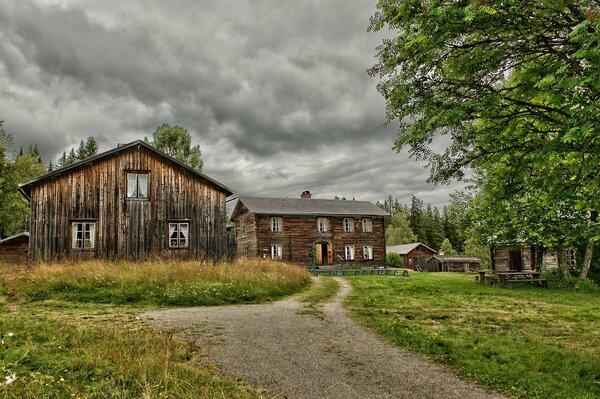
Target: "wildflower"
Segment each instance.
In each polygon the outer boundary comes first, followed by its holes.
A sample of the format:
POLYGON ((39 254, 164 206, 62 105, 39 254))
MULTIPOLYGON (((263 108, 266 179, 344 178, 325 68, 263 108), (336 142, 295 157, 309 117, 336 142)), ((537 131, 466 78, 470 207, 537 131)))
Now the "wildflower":
POLYGON ((15 334, 11 332, 8 332, 7 336, 9 337, 13 337, 15 334))
POLYGON ((4 384, 7 385, 11 384, 18 380, 18 376, 14 373, 7 376, 5 376, 5 380, 4 384))

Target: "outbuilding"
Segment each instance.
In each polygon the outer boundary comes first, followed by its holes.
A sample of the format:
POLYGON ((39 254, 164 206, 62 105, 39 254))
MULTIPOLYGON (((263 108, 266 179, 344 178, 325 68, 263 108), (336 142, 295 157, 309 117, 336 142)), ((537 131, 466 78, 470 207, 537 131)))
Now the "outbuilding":
POLYGON ((417 242, 417 243, 404 244, 402 245, 388 246, 385 253, 397 253, 403 258, 403 267, 420 271, 424 270, 426 266, 426 260, 438 252, 422 243, 417 242))
POLYGON ((480 261, 477 257, 454 255, 455 256, 439 255, 434 255, 426 261, 426 267, 423 271, 434 272, 466 272, 479 271, 480 267, 480 261))
POLYGON ((25 232, 9 237, 0 240, 0 261, 17 262, 22 262, 26 260, 28 251, 29 241, 29 233, 25 232))

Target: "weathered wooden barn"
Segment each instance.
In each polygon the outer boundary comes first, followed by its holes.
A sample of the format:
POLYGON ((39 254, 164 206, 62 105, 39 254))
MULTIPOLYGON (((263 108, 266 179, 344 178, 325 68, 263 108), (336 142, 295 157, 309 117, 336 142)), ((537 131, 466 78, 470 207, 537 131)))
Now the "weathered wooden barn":
POLYGON ((423 270, 426 266, 426 260, 438 252, 421 243, 409 243, 411 244, 406 244, 391 246, 387 246, 387 253, 397 253, 403 258, 403 267, 405 268, 417 270, 423 270))
MULTIPOLYGON (((515 244, 517 245, 509 245, 495 246, 491 247, 490 252, 491 268, 495 271, 512 271, 535 270, 554 270, 558 269, 558 257, 556 251, 537 245, 528 246, 515 244)), ((567 252, 567 263, 572 266, 576 264, 575 253, 570 248, 567 252)))
POLYGON ((252 257, 260 256, 281 259, 308 265, 360 264, 366 266, 383 266, 385 262, 385 242, 384 219, 388 214, 370 202, 360 201, 313 199, 309 191, 305 191, 300 198, 260 198, 240 197, 232 213, 235 224, 238 255, 252 257))
POLYGON ((28 251, 29 241, 29 234, 26 232, 19 234, 9 237, 0 240, 0 261, 15 262, 22 262, 26 260, 28 251))
POLYGON ((19 186, 30 203, 30 227, 29 256, 33 259, 88 258, 117 258, 138 259, 157 256, 166 256, 182 258, 213 258, 225 255, 227 246, 226 225, 226 197, 232 194, 232 190, 221 183, 171 157, 142 141, 138 140, 45 174, 19 186))
POLYGON ((480 260, 476 257, 457 255, 434 255, 426 260, 426 267, 422 270, 429 272, 468 272, 479 271, 480 267, 480 260))

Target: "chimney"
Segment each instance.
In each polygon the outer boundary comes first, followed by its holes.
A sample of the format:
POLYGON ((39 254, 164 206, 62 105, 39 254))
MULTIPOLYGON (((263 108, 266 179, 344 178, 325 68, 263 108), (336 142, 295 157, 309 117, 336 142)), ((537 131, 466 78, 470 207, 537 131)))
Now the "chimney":
POLYGON ((302 192, 301 197, 303 199, 311 199, 311 195, 310 191, 306 190, 307 191, 302 192))

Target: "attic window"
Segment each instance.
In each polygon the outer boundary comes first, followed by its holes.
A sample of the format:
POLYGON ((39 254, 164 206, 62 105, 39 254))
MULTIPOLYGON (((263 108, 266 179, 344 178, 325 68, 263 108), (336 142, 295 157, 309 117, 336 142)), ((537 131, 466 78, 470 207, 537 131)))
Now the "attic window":
POLYGON ((318 218, 317 220, 317 224, 318 232, 328 232, 329 230, 329 220, 326 218, 318 218))
POLYGON ((127 173, 127 198, 148 199, 148 173, 127 173))
POLYGON ((272 217, 271 220, 271 231, 274 232, 281 232, 282 230, 283 219, 280 217, 272 217))

